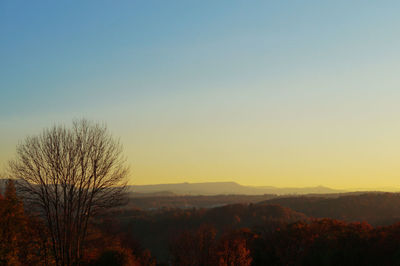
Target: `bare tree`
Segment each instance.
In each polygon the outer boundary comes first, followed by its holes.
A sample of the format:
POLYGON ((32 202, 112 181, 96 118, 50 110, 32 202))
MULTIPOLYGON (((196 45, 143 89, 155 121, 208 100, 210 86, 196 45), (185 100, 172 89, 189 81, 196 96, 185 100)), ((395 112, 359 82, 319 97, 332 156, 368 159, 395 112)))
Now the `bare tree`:
POLYGON ((73 121, 72 129, 64 126, 56 126, 45 130, 38 136, 29 137, 22 143, 17 146, 17 156, 10 164, 10 174, 19 180, 19 185, 27 200, 37 204, 46 220, 51 237, 54 256, 57 265, 75 265, 79 264, 83 254, 83 246, 87 231, 89 219, 102 209, 118 205, 123 198, 128 170, 125 164, 125 160, 122 154, 122 147, 108 132, 106 126, 90 122, 86 120, 73 121))

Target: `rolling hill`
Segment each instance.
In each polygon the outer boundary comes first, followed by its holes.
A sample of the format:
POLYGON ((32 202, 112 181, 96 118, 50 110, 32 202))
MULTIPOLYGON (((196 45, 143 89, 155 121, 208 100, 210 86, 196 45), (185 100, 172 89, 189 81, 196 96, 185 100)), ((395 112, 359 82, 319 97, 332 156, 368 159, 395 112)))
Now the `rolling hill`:
POLYGON ((141 185, 129 186, 129 191, 133 193, 150 193, 169 192, 178 195, 219 195, 223 194, 228 195, 234 194, 243 195, 257 195, 270 194, 283 195, 290 194, 294 195, 307 194, 319 194, 342 193, 346 191, 341 190, 337 190, 322 186, 298 188, 279 188, 271 186, 246 186, 233 182, 206 182, 204 183, 183 183, 167 184, 145 185, 141 185))

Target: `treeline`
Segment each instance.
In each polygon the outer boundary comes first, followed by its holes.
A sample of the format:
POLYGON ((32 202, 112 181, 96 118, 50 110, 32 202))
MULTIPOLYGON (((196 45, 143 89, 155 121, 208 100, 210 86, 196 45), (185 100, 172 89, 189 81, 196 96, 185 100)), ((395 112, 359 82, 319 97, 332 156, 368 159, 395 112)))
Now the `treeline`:
POLYGON ((113 214, 107 221, 103 221, 105 227, 110 229, 110 224, 114 225, 113 230, 124 232, 130 238, 134 238, 151 251, 158 261, 175 265, 395 265, 400 264, 400 223, 382 227, 374 227, 365 222, 355 222, 351 223, 332 219, 317 219, 278 205, 270 205, 265 204, 238 204, 209 209, 165 209, 156 211, 122 210, 113 214))
MULTIPOLYGON (((219 266, 228 265, 400 265, 400 222, 389 226, 374 227, 365 222, 346 222, 333 219, 316 219, 282 206, 265 204, 237 204, 209 209, 165 209, 154 211, 143 211, 136 209, 121 209, 106 213, 91 221, 85 244, 84 253, 80 265, 182 265, 186 266, 214 265, 219 266)), ((17 194, 14 184, 11 180, 6 186, 4 193, 0 194, 0 265, 54 265, 50 237, 40 217, 24 209, 24 204, 17 194)))
POLYGON ((134 209, 122 209, 111 214, 104 215, 102 222, 103 229, 112 230, 116 230, 111 234, 117 234, 123 232, 129 235, 129 237, 135 239, 145 247, 151 250, 152 254, 162 261, 168 260, 169 256, 169 244, 171 240, 183 230, 195 230, 205 224, 212 225, 217 231, 221 233, 229 229, 251 228, 265 225, 295 222, 299 220, 308 219, 305 215, 277 205, 257 204, 235 204, 209 209, 164 209, 152 211, 145 211, 134 209))
POLYGON ((272 199, 262 202, 268 204, 277 204, 305 214, 308 216, 318 218, 329 218, 347 221, 366 221, 375 226, 390 225, 400 220, 400 193, 394 193, 370 192, 357 195, 344 195, 337 198, 313 197, 303 196, 280 198, 272 199))
POLYGON ((321 195, 284 196, 264 195, 255 196, 243 195, 228 195, 206 196, 166 196, 162 197, 158 196, 135 198, 130 197, 128 205, 124 208, 131 209, 136 208, 146 210, 183 208, 181 209, 200 208, 212 208, 220 206, 242 203, 246 203, 273 204, 287 207, 310 217, 321 218, 329 218, 347 221, 347 222, 358 221, 366 221, 372 225, 377 226, 390 225, 400 220, 400 193, 368 192, 356 192, 347 194, 321 195))
POLYGON ((217 237, 217 232, 214 227, 201 227, 195 231, 182 232, 170 245, 171 254, 170 261, 174 265, 400 265, 400 223, 391 226, 374 228, 366 223, 347 223, 331 219, 314 219, 309 221, 301 221, 294 223, 282 225, 271 230, 266 228, 259 230, 251 229, 230 230, 217 237))

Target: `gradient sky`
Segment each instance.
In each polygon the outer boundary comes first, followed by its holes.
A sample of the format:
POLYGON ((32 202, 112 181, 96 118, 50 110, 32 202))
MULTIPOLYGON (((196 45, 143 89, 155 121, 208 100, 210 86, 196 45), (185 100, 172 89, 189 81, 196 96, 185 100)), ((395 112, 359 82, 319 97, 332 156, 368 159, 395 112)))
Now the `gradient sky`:
POLYGON ((122 141, 131 170, 131 184, 224 181, 235 181, 245 185, 309 186, 322 185, 339 188, 399 186, 400 175, 400 1, 392 1, 121 1, 34 1, 2 0, 0 4, 0 171, 14 155, 16 144, 29 135, 40 133, 42 129, 57 123, 69 124, 73 119, 82 117, 107 123, 111 132, 122 141))

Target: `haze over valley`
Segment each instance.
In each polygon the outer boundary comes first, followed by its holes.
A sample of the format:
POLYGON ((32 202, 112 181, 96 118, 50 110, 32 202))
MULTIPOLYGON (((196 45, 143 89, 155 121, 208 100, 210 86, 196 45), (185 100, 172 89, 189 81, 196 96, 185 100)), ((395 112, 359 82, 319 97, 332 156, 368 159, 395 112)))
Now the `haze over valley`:
POLYGON ((266 266, 400 265, 400 1, 313 0, 293 1, 217 1, 213 0, 191 1, 164 0, 138 1, 50 1, 0 0, 0 266, 266 266))

